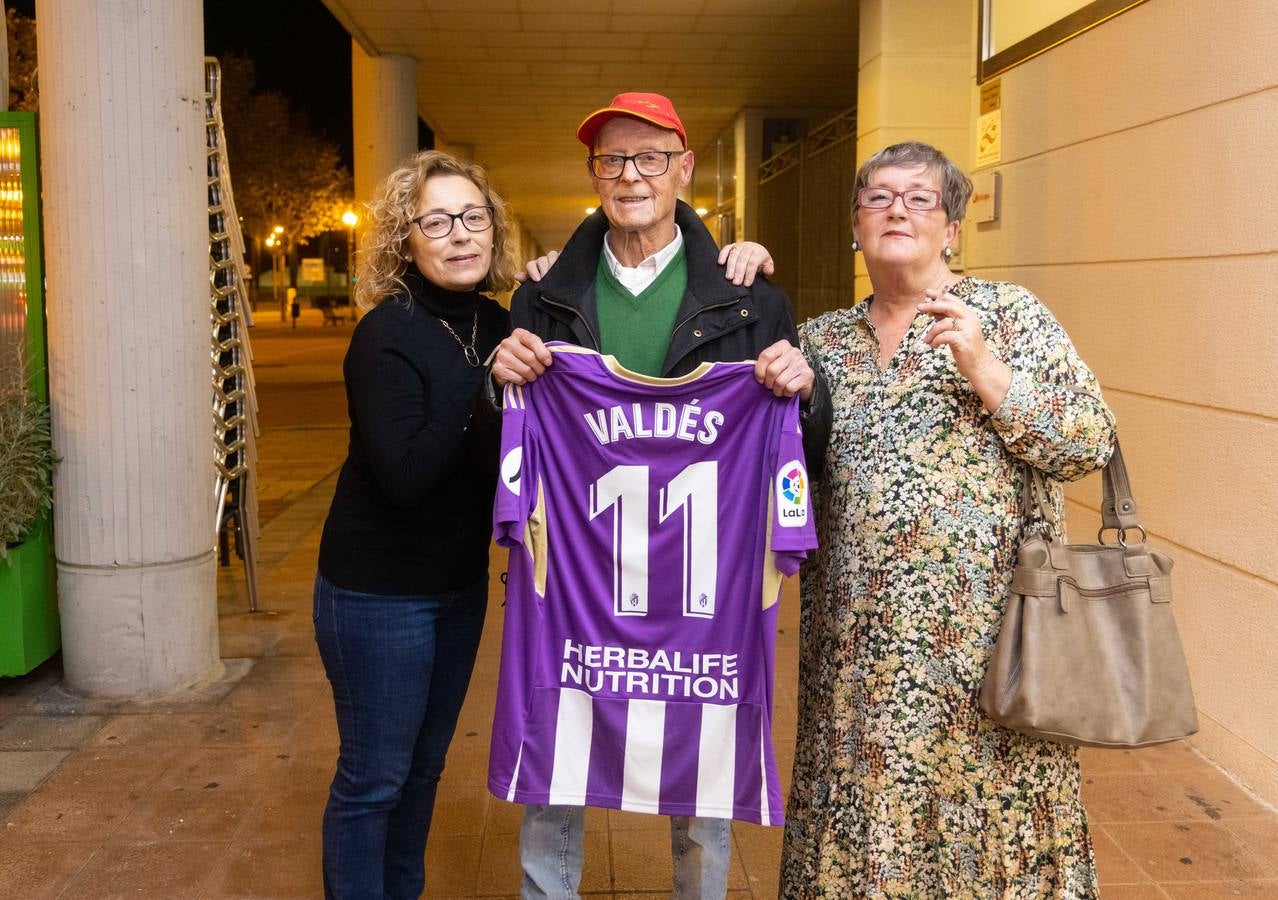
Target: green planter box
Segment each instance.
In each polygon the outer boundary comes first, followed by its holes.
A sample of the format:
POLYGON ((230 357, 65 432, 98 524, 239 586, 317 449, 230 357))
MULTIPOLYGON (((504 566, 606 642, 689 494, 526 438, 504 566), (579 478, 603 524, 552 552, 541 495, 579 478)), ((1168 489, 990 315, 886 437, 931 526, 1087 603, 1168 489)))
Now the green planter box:
POLYGON ((11 566, 0 560, 0 676, 25 675, 55 653, 60 648, 60 628, 56 598, 56 573, 53 554, 52 533, 46 520, 37 526, 30 539, 9 548, 11 566))

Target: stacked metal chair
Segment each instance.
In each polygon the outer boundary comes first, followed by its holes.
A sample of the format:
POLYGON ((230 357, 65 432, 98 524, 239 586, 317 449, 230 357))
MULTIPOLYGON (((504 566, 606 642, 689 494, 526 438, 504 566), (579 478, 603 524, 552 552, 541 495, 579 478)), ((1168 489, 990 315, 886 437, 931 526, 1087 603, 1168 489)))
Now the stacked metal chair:
POLYGON ((217 59, 205 58, 208 210, 210 239, 211 332, 216 516, 215 524, 221 565, 228 565, 231 545, 244 564, 250 611, 258 612, 257 558, 260 536, 256 487, 258 422, 249 328, 253 323, 246 292, 243 237, 233 200, 220 103, 221 72, 217 59))

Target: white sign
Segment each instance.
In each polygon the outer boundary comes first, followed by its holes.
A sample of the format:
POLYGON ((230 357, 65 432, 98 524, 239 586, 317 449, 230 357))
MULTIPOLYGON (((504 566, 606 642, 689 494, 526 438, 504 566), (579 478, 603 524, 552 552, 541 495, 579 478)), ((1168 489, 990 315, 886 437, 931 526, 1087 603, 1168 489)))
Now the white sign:
POLYGON ((325 281, 324 259, 320 257, 309 257, 300 259, 299 282, 321 283, 325 281))

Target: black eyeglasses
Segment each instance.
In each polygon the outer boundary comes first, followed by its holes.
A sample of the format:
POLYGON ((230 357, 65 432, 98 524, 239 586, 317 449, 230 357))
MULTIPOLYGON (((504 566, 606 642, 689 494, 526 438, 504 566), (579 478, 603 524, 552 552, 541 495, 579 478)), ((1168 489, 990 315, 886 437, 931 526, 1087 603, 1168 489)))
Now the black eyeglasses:
POLYGON ((412 219, 426 238, 442 238, 452 233, 455 220, 460 220, 466 230, 472 232, 483 232, 493 226, 493 207, 486 206, 468 208, 459 214, 434 212, 412 219))
POLYGON ((639 175, 647 177, 655 177, 663 175, 668 171, 671 159, 674 155, 680 155, 688 151, 647 151, 630 156, 607 154, 592 155, 588 157, 588 165, 593 175, 602 179, 613 180, 621 177, 628 161, 632 161, 639 175))
POLYGON ((868 209, 886 209, 892 206, 897 196, 901 197, 905 208, 912 211, 929 211, 939 208, 942 204, 942 199, 939 191, 927 189, 911 189, 899 192, 883 188, 865 187, 856 192, 858 206, 868 209))

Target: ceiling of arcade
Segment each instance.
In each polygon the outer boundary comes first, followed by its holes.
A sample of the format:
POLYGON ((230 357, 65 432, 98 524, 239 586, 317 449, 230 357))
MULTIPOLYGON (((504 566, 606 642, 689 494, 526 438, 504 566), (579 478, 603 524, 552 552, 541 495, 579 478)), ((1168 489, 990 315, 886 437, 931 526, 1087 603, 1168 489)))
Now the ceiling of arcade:
POLYGON ((325 4, 368 53, 407 55, 417 59, 418 113, 446 144, 470 146, 538 241, 545 247, 559 246, 594 202, 574 130, 582 118, 623 90, 650 90, 672 97, 696 151, 705 148, 742 107, 758 107, 777 115, 803 119, 806 110, 847 108, 855 102, 858 4, 850 0, 324 0, 325 4))

